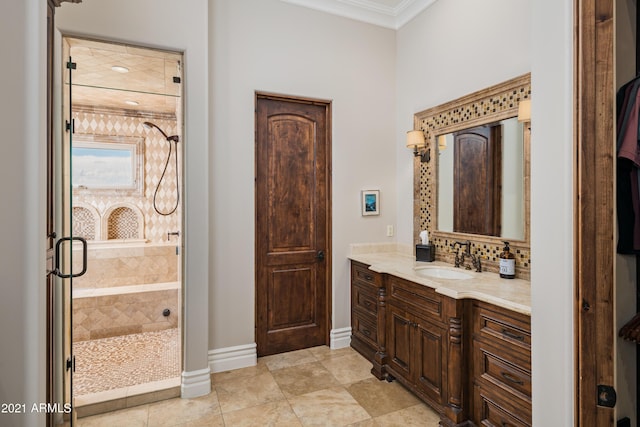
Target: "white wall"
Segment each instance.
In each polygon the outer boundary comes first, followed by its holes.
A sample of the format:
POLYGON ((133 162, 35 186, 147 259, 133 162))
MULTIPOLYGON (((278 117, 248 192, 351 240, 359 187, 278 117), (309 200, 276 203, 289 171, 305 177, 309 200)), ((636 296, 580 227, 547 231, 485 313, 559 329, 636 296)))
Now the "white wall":
POLYGON ((386 237, 386 224, 396 224, 395 150, 393 145, 395 128, 395 31, 299 7, 276 0, 214 0, 211 6, 212 86, 212 109, 209 116, 213 132, 211 151, 211 235, 210 349, 217 349, 254 343, 255 278, 254 266, 254 120, 255 90, 332 100, 333 126, 332 149, 333 249, 333 330, 350 326, 349 277, 347 256, 349 243, 393 241, 394 237, 386 237), (381 215, 377 217, 360 217, 360 190, 381 189, 381 215))
POLYGON ((4 184, 1 191, 3 204, 0 214, 2 233, 0 251, 1 291, 0 333, 3 343, 0 347, 0 403, 14 402, 27 404, 27 414, 0 414, 0 426, 44 425, 44 416, 29 412, 32 404, 45 401, 46 312, 45 307, 45 214, 45 176, 46 66, 46 2, 38 0, 9 0, 2 3, 4 12, 0 18, 0 50, 13 62, 2 73, 0 85, 3 101, 0 105, 0 124, 3 136, 0 164, 0 177, 4 184))
POLYGON ((436 2, 397 32, 397 100, 396 159, 398 194, 398 217, 397 234, 399 243, 413 244, 413 176, 412 155, 404 144, 405 132, 413 128, 413 114, 423 110, 526 73, 531 70, 530 51, 530 35, 529 0, 447 0, 436 2))
POLYGON ((184 372, 195 372, 208 369, 208 318, 209 262, 208 220, 209 176, 208 151, 209 147, 208 120, 208 13, 206 0, 138 0, 133 2, 126 0, 85 0, 80 4, 63 3, 56 13, 56 25, 63 34, 84 36, 184 52, 184 104, 185 108, 184 137, 184 207, 185 224, 184 229, 185 260, 184 271, 185 302, 184 317, 184 372))
POLYGON ((533 426, 572 426, 574 421, 573 288, 573 158, 573 25, 573 0, 532 0, 532 47, 531 51, 532 75, 531 200, 531 236, 532 336, 533 426))

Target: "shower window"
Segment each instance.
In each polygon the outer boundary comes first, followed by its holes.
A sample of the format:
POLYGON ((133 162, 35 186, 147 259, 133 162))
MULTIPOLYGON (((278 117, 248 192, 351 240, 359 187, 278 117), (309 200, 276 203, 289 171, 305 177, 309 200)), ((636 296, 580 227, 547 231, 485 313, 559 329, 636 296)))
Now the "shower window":
POLYGON ((72 150, 73 172, 72 178, 74 193, 83 192, 90 192, 111 193, 123 195, 142 195, 143 184, 143 158, 144 140, 140 138, 104 137, 93 136, 85 138, 75 137, 72 150))

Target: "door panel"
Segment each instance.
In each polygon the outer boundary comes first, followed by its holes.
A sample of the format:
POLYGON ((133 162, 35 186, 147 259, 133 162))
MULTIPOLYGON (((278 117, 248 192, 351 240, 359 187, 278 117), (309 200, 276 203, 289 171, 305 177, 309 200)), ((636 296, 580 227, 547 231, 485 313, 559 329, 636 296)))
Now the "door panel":
POLYGON ((459 132, 454 134, 454 158, 455 170, 459 172, 454 175, 454 231, 458 232, 496 236, 500 236, 501 212, 501 127, 497 126, 482 126, 459 132))
POLYGON ((313 197, 315 182, 314 178, 315 166, 315 122, 309 118, 283 114, 279 114, 268 118, 268 167, 267 174, 269 195, 268 200, 268 223, 269 253, 274 255, 299 253, 299 251, 312 250, 316 247, 314 224, 315 205, 322 202, 313 197), (296 178, 294 180, 282 181, 288 178, 296 178))
POLYGON ((256 102, 256 340, 260 356, 325 344, 328 342, 330 281, 330 173, 330 103, 258 94, 256 102))
POLYGON ((271 282, 269 286, 270 293, 268 301, 272 305, 269 309, 269 331, 275 331, 287 328, 313 325, 315 318, 315 308, 313 302, 315 298, 315 269, 303 267, 303 268, 282 270, 274 269, 271 275, 271 282))
POLYGON ((423 392, 437 402, 443 403, 443 362, 446 358, 445 352, 446 346, 443 342, 447 333, 442 329, 423 320, 420 320, 417 326, 418 341, 417 342, 420 348, 415 353, 419 358, 416 364, 419 370, 416 372, 418 385, 423 392))
POLYGON ((389 334, 387 338, 387 347, 390 366, 396 370, 403 373, 406 378, 410 379, 412 359, 411 336, 413 329, 412 323, 401 309, 399 310, 390 305, 388 312, 388 318, 390 323, 389 334))

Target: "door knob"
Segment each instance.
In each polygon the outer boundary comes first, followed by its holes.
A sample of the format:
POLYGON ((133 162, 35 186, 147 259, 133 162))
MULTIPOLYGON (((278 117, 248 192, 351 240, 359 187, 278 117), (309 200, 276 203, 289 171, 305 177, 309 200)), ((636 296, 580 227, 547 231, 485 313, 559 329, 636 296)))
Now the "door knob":
POLYGON ((321 261, 323 261, 325 257, 324 251, 321 250, 317 252, 316 258, 321 261))

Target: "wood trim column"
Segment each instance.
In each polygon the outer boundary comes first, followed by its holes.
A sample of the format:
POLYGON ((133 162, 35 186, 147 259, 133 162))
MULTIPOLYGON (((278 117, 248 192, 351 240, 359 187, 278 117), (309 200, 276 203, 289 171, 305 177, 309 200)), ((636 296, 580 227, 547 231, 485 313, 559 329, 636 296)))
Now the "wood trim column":
POLYGON ((386 378, 386 370, 385 365, 387 364, 386 341, 386 302, 387 298, 386 291, 386 276, 385 278, 385 286, 378 289, 378 298, 377 302, 378 308, 377 313, 377 332, 378 350, 375 354, 372 362, 373 366, 371 372, 375 377, 381 380, 386 378))
POLYGON ((615 245, 614 220, 614 161, 615 155, 614 112, 613 33, 614 29, 613 14, 614 9, 613 0, 576 0, 574 4, 576 21, 575 45, 575 91, 576 95, 575 130, 576 173, 575 184, 575 277, 576 370, 575 374, 576 394, 576 426, 614 426, 615 409, 598 406, 597 386, 601 384, 614 386, 614 337, 613 298, 615 245))

